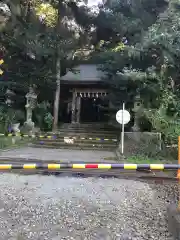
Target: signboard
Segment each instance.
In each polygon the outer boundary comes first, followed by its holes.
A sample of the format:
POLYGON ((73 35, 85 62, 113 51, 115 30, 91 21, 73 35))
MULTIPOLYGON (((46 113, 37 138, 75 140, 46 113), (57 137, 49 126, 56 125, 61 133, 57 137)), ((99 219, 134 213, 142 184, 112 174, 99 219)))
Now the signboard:
POLYGON ((126 110, 119 110, 116 114, 116 121, 121 124, 127 124, 130 120, 130 113, 126 110))
POLYGON ((64 142, 68 144, 74 144, 74 139, 68 137, 64 137, 64 142))
POLYGON ((118 111, 116 114, 116 121, 120 124, 122 125, 121 138, 121 153, 123 156, 124 152, 124 125, 128 123, 130 120, 130 113, 126 110, 125 109, 125 103, 123 103, 123 109, 118 111))

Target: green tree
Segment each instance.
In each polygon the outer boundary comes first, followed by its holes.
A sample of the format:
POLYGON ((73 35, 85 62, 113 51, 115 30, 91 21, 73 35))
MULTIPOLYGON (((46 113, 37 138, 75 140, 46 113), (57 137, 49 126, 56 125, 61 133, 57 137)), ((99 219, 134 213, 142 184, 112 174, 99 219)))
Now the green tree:
POLYGON ((102 64, 102 68, 107 74, 107 83, 109 84, 110 92, 110 99, 116 109, 119 108, 123 101, 130 102, 132 103, 135 96, 139 90, 140 86, 145 74, 144 72, 148 65, 149 58, 142 61, 140 54, 141 52, 138 46, 141 46, 141 40, 151 26, 156 22, 158 15, 166 9, 167 5, 167 1, 157 1, 155 0, 150 2, 146 0, 142 1, 130 1, 125 0, 121 1, 112 1, 107 2, 106 6, 101 8, 99 15, 97 17, 97 35, 98 37, 96 47, 96 55, 99 55, 98 61, 102 64), (137 77, 137 72, 139 73, 139 77, 137 77))
MULTIPOLYGON (((105 53, 103 52, 105 63, 103 65, 106 71, 108 71, 115 80, 111 82, 120 90, 119 86, 123 79, 129 84, 131 91, 135 96, 136 92, 140 92, 142 103, 142 108, 140 112, 140 116, 145 115, 151 123, 154 129, 168 135, 170 134, 166 131, 178 132, 172 129, 172 121, 175 121, 179 116, 179 92, 178 88, 179 84, 179 24, 179 2, 174 0, 169 2, 165 10, 161 11, 157 14, 158 18, 147 27, 143 28, 136 39, 132 38, 123 49, 118 47, 108 48, 105 53), (117 77, 115 77, 117 72, 119 73, 117 77)), ((119 95, 114 92, 116 97, 119 95)))
POLYGON ((58 119, 58 113, 60 93, 60 79, 65 73, 66 67, 72 66, 74 61, 74 55, 77 49, 88 43, 87 30, 88 27, 87 20, 85 24, 80 18, 80 14, 84 18, 88 13, 87 8, 78 7, 78 1, 67 3, 64 1, 30 1, 26 0, 22 1, 15 0, 8 3, 11 15, 1 35, 1 42, 5 50, 5 61, 7 66, 8 78, 6 85, 16 88, 16 89, 21 86, 26 92, 30 84, 36 84, 39 91, 51 88, 54 92, 55 87, 54 114, 54 131, 57 127, 58 119))

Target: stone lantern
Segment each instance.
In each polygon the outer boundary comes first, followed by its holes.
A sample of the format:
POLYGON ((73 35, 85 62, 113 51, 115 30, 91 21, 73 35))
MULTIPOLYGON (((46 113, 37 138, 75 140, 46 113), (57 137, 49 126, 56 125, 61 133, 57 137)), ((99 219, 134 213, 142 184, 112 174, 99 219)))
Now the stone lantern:
POLYGON ((33 110, 35 107, 37 103, 37 94, 35 92, 33 87, 31 87, 30 86, 29 91, 26 95, 25 98, 26 96, 26 106, 25 104, 26 110, 26 120, 25 124, 29 126, 32 130, 34 127, 34 122, 32 120, 32 114, 33 110))
MULTIPOLYGON (((16 94, 12 91, 13 90, 7 89, 5 94, 6 100, 5 102, 10 109, 14 103, 14 98, 15 100, 16 94)), ((10 126, 9 131, 13 131, 15 134, 20 132, 19 128, 20 124, 21 123, 16 123, 12 120, 14 119, 11 119, 12 123, 11 121, 9 128, 10 126)), ((14 139, 13 137, 12 142, 16 140, 14 139)))
POLYGON ((16 94, 12 91, 9 89, 7 89, 5 94, 6 100, 5 102, 9 107, 13 105, 12 104, 14 103, 14 98, 16 94))
POLYGON ((134 108, 132 109, 134 113, 134 123, 133 128, 132 126, 133 131, 137 132, 140 131, 139 125, 138 122, 138 118, 137 114, 142 105, 141 98, 140 99, 140 94, 136 95, 134 102, 134 108))

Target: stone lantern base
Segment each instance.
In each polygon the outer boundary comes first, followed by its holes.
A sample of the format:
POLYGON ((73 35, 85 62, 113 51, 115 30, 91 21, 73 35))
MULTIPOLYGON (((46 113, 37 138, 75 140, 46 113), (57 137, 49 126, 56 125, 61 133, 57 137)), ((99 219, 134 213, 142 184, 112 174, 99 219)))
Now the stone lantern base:
POLYGON ((133 126, 132 129, 133 132, 140 132, 140 128, 138 123, 136 118, 133 126))
POLYGON ((30 119, 29 121, 24 122, 23 131, 24 132, 30 134, 32 134, 35 127, 34 121, 33 123, 30 119))

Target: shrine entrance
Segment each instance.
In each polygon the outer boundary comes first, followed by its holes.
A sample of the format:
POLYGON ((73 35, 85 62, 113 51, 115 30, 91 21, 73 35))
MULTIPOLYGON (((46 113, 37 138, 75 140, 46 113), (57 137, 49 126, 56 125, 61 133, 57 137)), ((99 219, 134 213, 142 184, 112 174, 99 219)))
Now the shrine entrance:
POLYGON ((101 107, 103 103, 103 101, 99 98, 82 98, 81 101, 80 119, 81 122, 106 122, 107 120, 107 115, 106 115, 104 110, 101 107))
POLYGON ((106 91, 103 89, 88 89, 84 88, 78 89, 74 88, 72 91, 72 98, 71 113, 72 111, 71 118, 71 123, 96 122, 107 122, 108 120, 108 115, 104 109, 103 107, 104 103, 103 99, 106 95, 106 91))

